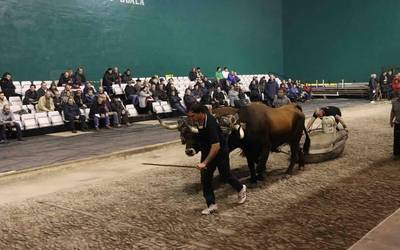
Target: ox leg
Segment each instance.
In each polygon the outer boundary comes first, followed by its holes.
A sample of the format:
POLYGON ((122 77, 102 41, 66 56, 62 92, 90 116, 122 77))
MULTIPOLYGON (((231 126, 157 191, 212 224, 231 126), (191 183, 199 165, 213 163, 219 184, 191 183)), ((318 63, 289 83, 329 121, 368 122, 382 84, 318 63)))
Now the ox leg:
POLYGON ((264 180, 264 174, 266 171, 266 166, 269 156, 270 151, 269 148, 264 148, 261 152, 261 153, 257 167, 257 180, 264 180))
POLYGON ((291 144, 290 147, 291 152, 290 163, 288 168, 286 172, 285 173, 285 178, 287 178, 291 176, 293 172, 293 168, 295 164, 296 160, 296 155, 298 151, 298 144, 291 144))
POLYGON ((302 149, 300 148, 299 147, 298 154, 298 158, 299 170, 304 170, 305 168, 305 164, 304 153, 302 149))
POLYGON ((255 164, 254 160, 250 159, 252 158, 248 156, 246 156, 247 161, 250 172, 250 182, 253 183, 257 183, 256 172, 255 168, 255 164))

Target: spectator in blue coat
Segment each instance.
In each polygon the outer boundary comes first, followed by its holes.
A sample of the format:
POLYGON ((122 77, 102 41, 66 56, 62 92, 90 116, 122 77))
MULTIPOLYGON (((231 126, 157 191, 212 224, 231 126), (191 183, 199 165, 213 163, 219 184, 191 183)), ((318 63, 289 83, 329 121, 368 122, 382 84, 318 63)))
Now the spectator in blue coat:
POLYGON ((270 75, 270 77, 269 81, 265 84, 264 89, 264 101, 268 106, 272 107, 274 99, 277 94, 279 89, 279 85, 276 80, 274 75, 270 75))

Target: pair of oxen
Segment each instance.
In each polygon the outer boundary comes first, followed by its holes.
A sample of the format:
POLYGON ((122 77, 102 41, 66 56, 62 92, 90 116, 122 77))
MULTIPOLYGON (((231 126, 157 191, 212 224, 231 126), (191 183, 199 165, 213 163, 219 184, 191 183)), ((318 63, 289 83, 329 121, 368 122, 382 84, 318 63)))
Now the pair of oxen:
MULTIPOLYGON (((288 144, 290 147, 290 163, 288 168, 285 173, 286 177, 291 175, 296 161, 299 165, 299 169, 303 169, 305 164, 304 155, 308 153, 310 146, 310 139, 305 126, 305 116, 300 106, 292 104, 284 106, 280 108, 271 108, 261 103, 252 103, 239 109, 227 107, 216 108, 211 111, 216 118, 223 132, 228 135, 228 143, 230 152, 238 148, 242 149, 242 154, 246 157, 250 173, 251 182, 255 183, 258 180, 263 180, 266 169, 266 165, 270 152, 278 152, 281 145, 288 144), (302 147, 300 143, 304 132, 306 138, 302 147)), ((161 126, 170 130, 177 129, 179 130, 182 143, 186 145, 185 153, 189 156, 193 156, 199 152, 200 146, 196 137, 198 134, 198 128, 185 118, 180 118, 176 124, 168 124, 159 119, 161 126)))

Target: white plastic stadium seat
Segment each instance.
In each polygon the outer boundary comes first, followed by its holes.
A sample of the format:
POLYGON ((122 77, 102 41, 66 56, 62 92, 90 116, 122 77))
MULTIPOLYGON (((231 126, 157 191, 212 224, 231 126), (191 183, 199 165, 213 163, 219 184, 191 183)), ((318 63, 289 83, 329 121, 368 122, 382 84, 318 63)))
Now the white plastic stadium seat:
POLYGON ((21 118, 22 124, 25 130, 35 129, 39 127, 38 126, 36 122, 35 116, 32 114, 24 114, 20 116, 22 117, 21 118))
POLYGON ((51 123, 48 117, 47 116, 45 117, 40 117, 36 119, 37 123, 38 124, 40 128, 49 127, 51 127, 51 123))
POLYGON ((32 84, 31 81, 21 81, 21 85, 22 87, 26 86, 30 86, 32 84))
POLYGON ((128 111, 128 116, 131 117, 138 116, 138 113, 133 104, 128 104, 130 105, 126 105, 127 113, 128 111))
POLYGON ((22 102, 21 98, 18 96, 13 96, 9 97, 9 102, 10 102, 12 106, 21 106, 23 105, 22 102))
POLYGON ((153 112, 155 112, 157 114, 163 113, 163 110, 159 102, 153 102, 152 104, 153 112))
POLYGON ((59 112, 57 111, 51 111, 53 112, 49 112, 48 115, 49 119, 53 126, 57 126, 62 125, 64 124, 63 119, 59 112))
POLYGON ((122 89, 121 86, 117 85, 119 84, 115 84, 113 85, 112 86, 112 87, 114 94, 118 95, 122 95, 124 94, 122 89))
POLYGON ((160 104, 162 108, 165 113, 169 113, 172 112, 172 108, 168 102, 163 101, 163 102, 160 103, 160 104))
POLYGON ((18 112, 22 110, 22 104, 21 106, 19 105, 11 105, 10 108, 11 112, 14 113, 18 112))

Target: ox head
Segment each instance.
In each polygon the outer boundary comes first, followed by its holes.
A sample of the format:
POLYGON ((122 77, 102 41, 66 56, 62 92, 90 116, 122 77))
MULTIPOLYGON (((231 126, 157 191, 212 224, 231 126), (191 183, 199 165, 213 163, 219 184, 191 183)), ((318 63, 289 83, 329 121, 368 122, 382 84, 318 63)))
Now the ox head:
POLYGON ((218 122, 223 133, 231 135, 233 131, 234 132, 237 132, 240 140, 244 139, 245 135, 244 128, 243 124, 239 124, 239 115, 237 114, 232 114, 228 115, 225 115, 217 117, 216 118, 218 122))
POLYGON ((193 156, 197 154, 200 150, 200 145, 197 138, 198 136, 199 130, 195 127, 189 124, 189 122, 186 117, 185 119, 183 117, 179 119, 177 123, 172 124, 168 124, 158 118, 160 125, 164 128, 171 130, 178 130, 180 133, 180 138, 183 145, 186 145, 185 151, 186 155, 191 156, 193 156))

